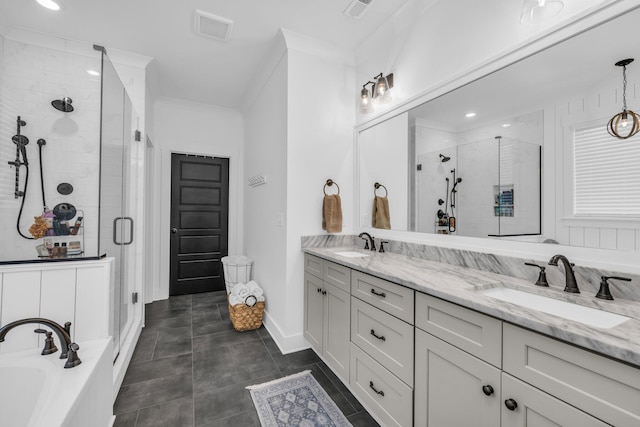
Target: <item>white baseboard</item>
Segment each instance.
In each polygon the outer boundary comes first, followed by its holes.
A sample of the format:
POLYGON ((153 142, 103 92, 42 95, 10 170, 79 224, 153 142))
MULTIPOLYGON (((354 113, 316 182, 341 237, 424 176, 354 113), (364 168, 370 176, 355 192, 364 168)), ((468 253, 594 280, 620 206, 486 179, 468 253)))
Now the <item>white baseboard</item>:
POLYGON ((282 353, 285 354, 291 353, 310 348, 310 346, 301 333, 293 335, 285 335, 282 330, 265 309, 263 320, 263 324, 274 340, 276 344, 282 353))

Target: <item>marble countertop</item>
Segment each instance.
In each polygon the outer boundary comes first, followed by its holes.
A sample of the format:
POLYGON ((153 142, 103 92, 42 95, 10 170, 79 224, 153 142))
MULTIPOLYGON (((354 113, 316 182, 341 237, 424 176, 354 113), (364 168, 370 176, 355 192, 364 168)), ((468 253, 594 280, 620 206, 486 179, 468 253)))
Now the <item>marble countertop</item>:
POLYGON ((640 303, 618 299, 611 301, 597 299, 591 294, 570 294, 562 291, 563 287, 554 286, 547 288, 539 287, 528 281, 504 275, 391 253, 381 253, 350 247, 306 247, 304 252, 407 287, 454 303, 587 349, 612 358, 640 367, 640 303), (497 287, 506 287, 623 315, 631 318, 617 326, 606 329, 588 325, 483 295, 482 291, 497 287), (353 258, 335 254, 341 251, 359 252, 369 256, 353 258))

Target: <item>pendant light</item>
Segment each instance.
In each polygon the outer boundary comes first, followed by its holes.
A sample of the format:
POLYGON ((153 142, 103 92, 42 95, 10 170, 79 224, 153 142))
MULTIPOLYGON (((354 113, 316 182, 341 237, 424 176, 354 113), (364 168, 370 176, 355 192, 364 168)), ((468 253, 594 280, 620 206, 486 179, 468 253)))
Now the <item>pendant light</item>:
POLYGON ((626 73, 626 66, 633 62, 633 57, 616 62, 615 65, 623 68, 623 111, 612 117, 607 126, 607 129, 610 135, 620 139, 626 139, 635 135, 640 129, 640 122, 638 114, 632 111, 627 109, 626 98, 626 88, 627 84, 626 73))

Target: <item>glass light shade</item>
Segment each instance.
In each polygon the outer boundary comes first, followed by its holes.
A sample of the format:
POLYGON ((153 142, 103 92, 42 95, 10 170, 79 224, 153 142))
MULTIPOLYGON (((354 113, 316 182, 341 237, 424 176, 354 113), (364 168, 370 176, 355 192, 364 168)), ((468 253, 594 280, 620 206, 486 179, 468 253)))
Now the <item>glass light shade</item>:
POLYGON ((608 123, 607 128, 609 134, 619 139, 626 139, 632 137, 640 131, 640 118, 634 111, 624 109, 621 113, 616 114, 608 123))
POLYGON ((520 20, 521 24, 534 26, 545 22, 558 15, 562 11, 564 4, 562 0, 524 0, 520 20))
POLYGON ((363 87, 361 91, 360 106, 360 108, 363 113, 367 113, 371 111, 372 105, 372 101, 370 96, 369 91, 366 87, 363 87))
POLYGON ((377 104, 386 104, 392 101, 389 85, 387 78, 384 75, 380 75, 377 79, 374 87, 373 96, 373 102, 377 104))

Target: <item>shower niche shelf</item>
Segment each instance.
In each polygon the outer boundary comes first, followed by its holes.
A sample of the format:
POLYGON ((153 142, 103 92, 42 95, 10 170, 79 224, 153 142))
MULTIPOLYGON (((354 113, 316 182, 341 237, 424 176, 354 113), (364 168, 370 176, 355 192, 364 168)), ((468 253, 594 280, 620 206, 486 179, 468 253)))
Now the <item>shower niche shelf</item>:
POLYGON ((37 240, 38 244, 36 247, 40 259, 60 259, 79 258, 83 256, 85 244, 84 239, 84 211, 78 210, 75 217, 67 221, 60 222, 56 227, 49 229, 49 235, 37 240))

